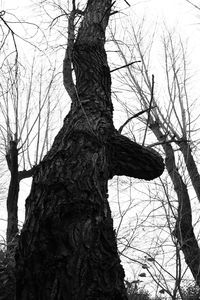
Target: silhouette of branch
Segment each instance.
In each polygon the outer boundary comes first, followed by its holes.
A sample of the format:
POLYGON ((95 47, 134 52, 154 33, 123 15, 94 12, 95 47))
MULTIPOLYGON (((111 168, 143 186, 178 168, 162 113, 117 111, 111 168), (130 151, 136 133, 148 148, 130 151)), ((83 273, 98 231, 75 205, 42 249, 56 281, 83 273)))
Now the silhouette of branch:
POLYGON ((127 121, 121 126, 120 127, 118 130, 119 133, 121 133, 124 127, 134 118, 136 118, 142 114, 149 111, 149 110, 154 108, 157 106, 153 106, 153 107, 143 110, 130 117, 131 118, 127 119, 127 121))
POLYGON ((27 170, 25 170, 19 171, 18 175, 19 181, 26 178, 32 177, 36 169, 36 166, 33 166, 31 169, 27 170))
POLYGON ((127 0, 124 0, 126 4, 130 7, 131 6, 128 2, 127 0))
POLYGON ((188 0, 185 1, 187 2, 197 9, 200 10, 200 7, 197 5, 196 5, 190 1, 188 0))
POLYGON ((148 127, 150 119, 150 115, 151 107, 154 95, 154 75, 152 75, 152 80, 151 93, 151 97, 149 105, 149 110, 148 114, 147 123, 146 125, 144 137, 142 145, 144 145, 146 137, 148 127))
POLYGON ((135 61, 122 66, 117 68, 110 71, 110 73, 121 69, 129 66, 135 63, 137 63, 141 62, 140 59, 139 61, 135 61))

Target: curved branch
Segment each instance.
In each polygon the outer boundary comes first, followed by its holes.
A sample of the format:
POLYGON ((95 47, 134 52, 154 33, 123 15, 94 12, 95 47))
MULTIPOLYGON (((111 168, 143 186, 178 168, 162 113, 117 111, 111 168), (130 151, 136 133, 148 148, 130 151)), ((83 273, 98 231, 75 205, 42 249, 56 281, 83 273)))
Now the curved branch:
POLYGON ((151 180, 159 176, 163 173, 164 169, 164 165, 162 157, 158 154, 155 150, 147 148, 136 143, 132 141, 126 137, 118 134, 112 136, 110 141, 111 149, 111 177, 115 175, 124 175, 141 179, 151 180))
POLYGON ((123 123, 125 124, 122 124, 118 130, 119 134, 120 132, 120 135, 123 129, 133 118, 137 118, 137 117, 146 112, 148 112, 152 109, 156 107, 157 106, 153 106, 153 107, 148 108, 141 111, 135 114, 129 118, 123 123))

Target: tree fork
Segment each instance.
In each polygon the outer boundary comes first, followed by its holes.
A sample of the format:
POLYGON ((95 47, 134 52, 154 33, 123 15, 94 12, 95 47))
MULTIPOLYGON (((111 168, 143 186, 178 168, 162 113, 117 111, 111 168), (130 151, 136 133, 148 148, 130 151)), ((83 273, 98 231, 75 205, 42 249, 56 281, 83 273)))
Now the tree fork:
POLYGON ((31 191, 26 203, 26 219, 20 236, 18 248, 16 254, 16 279, 17 285, 16 300, 61 300, 65 299, 76 300, 94 299, 99 300, 127 300, 124 284, 124 272, 118 256, 115 232, 108 202, 108 179, 117 174, 133 176, 143 176, 147 179, 152 179, 160 175, 163 170, 163 162, 158 154, 134 143, 117 133, 113 125, 112 117, 113 109, 111 99, 111 83, 110 72, 104 47, 105 39, 105 32, 109 17, 112 4, 111 0, 89 0, 85 11, 83 20, 73 46, 72 61, 76 78, 76 97, 73 97, 71 109, 65 120, 62 128, 55 139, 52 147, 35 171, 31 191), (141 159, 136 159, 137 154, 141 159), (143 167, 146 162, 148 167, 143 167))

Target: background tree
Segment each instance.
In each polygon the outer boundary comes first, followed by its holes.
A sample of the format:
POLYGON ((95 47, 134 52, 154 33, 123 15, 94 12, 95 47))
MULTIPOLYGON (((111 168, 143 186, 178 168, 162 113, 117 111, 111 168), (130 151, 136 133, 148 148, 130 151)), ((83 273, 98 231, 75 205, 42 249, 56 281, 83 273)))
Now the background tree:
POLYGON ((80 11, 72 0, 72 11, 68 19, 69 23, 68 45, 64 61, 63 70, 64 84, 72 100, 71 110, 66 117, 62 128, 55 139, 53 145, 50 150, 38 166, 34 175, 31 191, 26 203, 26 219, 20 237, 16 257, 17 283, 17 299, 105 299, 127 299, 123 280, 124 274, 117 252, 116 238, 107 197, 107 187, 108 179, 115 175, 127 175, 150 180, 160 175, 163 171, 163 163, 161 157, 154 151, 139 145, 118 133, 113 125, 112 118, 113 108, 111 100, 111 87, 110 72, 104 47, 105 39, 105 32, 113 4, 110 0, 98 1, 88 1, 84 12, 80 11), (77 35, 74 28, 76 17, 83 16, 77 35), (76 84, 73 83, 72 66, 75 73, 76 84))
MULTIPOLYGON (((8 215, 7 228, 7 242, 9 246, 18 232, 18 200, 21 180, 32 176, 35 168, 49 148, 51 141, 51 133, 54 129, 52 123, 54 116, 55 108, 59 101, 58 100, 61 94, 56 90, 58 86, 57 77, 59 77, 55 65, 49 65, 44 66, 44 59, 47 61, 43 55, 43 64, 39 70, 35 63, 37 55, 37 62, 39 65, 39 56, 38 49, 32 45, 30 46, 35 49, 34 52, 35 57, 29 68, 29 64, 21 50, 20 40, 23 38, 14 32, 12 23, 14 19, 18 24, 23 23, 14 16, 10 20, 7 16, 6 12, 2 11, 0 16, 2 23, 2 37, 1 52, 2 50, 0 75, 1 77, 0 111, 1 121, 0 128, 1 150, 1 157, 6 157, 7 167, 10 172, 10 182, 7 197, 7 211, 8 215)), ((28 36, 26 41, 24 40, 23 45, 29 43, 28 36)), ((4 177, 8 180, 6 171, 4 177)))
MULTIPOLYGON (((162 276, 164 285, 162 288, 167 291, 172 299, 176 299, 177 292, 181 294, 180 284, 185 272, 185 268, 183 268, 181 252, 184 254, 185 260, 193 275, 194 280, 199 284, 199 253, 198 238, 194 234, 191 203, 193 202, 194 192, 191 194, 191 187, 195 191, 197 199, 199 199, 199 176, 197 162, 195 159, 198 142, 196 133, 198 129, 196 121, 198 117, 192 110, 194 106, 194 91, 191 95, 187 61, 186 50, 180 37, 174 35, 165 29, 162 39, 163 53, 162 60, 163 64, 162 75, 158 78, 152 77, 150 71, 154 72, 153 65, 156 65, 152 52, 156 51, 160 45, 154 38, 157 32, 152 30, 152 39, 148 42, 145 38, 144 23, 138 26, 132 25, 131 34, 127 40, 119 41, 118 36, 113 34, 111 38, 115 40, 116 50, 119 54, 121 58, 121 65, 127 67, 117 71, 115 76, 117 81, 125 88, 127 93, 132 93, 134 98, 138 100, 138 106, 144 114, 135 113, 135 104, 129 103, 128 105, 121 100, 120 94, 115 94, 124 107, 129 117, 126 123, 130 125, 126 131, 133 135, 132 127, 129 122, 134 121, 137 115, 142 125, 144 123, 142 141, 145 142, 150 129, 158 141, 152 142, 153 137, 151 135, 151 141, 149 146, 160 146, 165 156, 166 168, 173 184, 175 194, 171 192, 170 183, 168 179, 163 178, 157 186, 154 197, 152 193, 150 199, 159 199, 158 192, 162 187, 165 201, 160 201, 161 207, 164 211, 164 216, 167 216, 165 227, 169 230, 174 246, 174 257, 176 257, 176 275, 174 278, 175 286, 173 293, 169 292, 170 288, 165 288, 165 284, 164 270, 160 271, 160 275, 157 279, 158 286, 162 276), (164 83, 160 89, 161 93, 157 92, 163 81, 164 83), (165 70, 164 76, 163 69, 165 70)), ((159 242, 163 243, 163 239, 168 240, 163 226, 163 232, 159 242)), ((129 244, 129 238, 126 244, 124 238, 124 249, 133 246, 135 241, 129 244)), ((158 203, 157 209, 158 215, 162 212, 158 203)), ((148 261, 143 261, 140 266, 144 266, 148 261)), ((149 265, 147 264, 147 273, 149 270, 149 265)), ((148 36, 150 36, 148 26, 148 36)), ((157 226, 161 226, 159 222, 157 226)), ((161 243, 160 247, 164 247, 161 243)), ((153 260, 155 264, 155 258, 153 260)))

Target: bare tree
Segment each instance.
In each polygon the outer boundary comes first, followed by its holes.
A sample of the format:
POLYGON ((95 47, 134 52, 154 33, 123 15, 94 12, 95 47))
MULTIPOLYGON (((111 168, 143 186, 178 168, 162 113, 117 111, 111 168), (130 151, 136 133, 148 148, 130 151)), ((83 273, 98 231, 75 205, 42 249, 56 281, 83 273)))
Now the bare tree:
POLYGON ((112 119, 113 109, 111 98, 111 83, 110 72, 104 47, 105 41, 105 32, 113 4, 111 0, 88 0, 85 11, 78 10, 74 0, 72 11, 68 19, 69 23, 68 45, 64 61, 63 69, 64 85, 72 100, 71 109, 64 121, 64 125, 56 137, 52 147, 38 166, 34 175, 31 191, 26 203, 26 219, 19 239, 19 243, 16 255, 17 287, 17 294, 16 299, 102 299, 127 299, 124 284, 124 273, 118 256, 116 238, 107 197, 107 180, 115 175, 123 175, 132 176, 149 180, 161 175, 163 171, 163 162, 157 152, 135 143, 123 136, 114 128, 112 119), (74 29, 75 19, 81 15, 82 21, 77 33, 74 29), (72 68, 75 74, 75 84, 72 74, 72 68))
MULTIPOLYGON (((129 42, 120 42, 113 37, 116 47, 122 60, 122 65, 127 66, 126 70, 121 70, 118 80, 130 91, 134 93, 142 112, 146 111, 146 118, 143 114, 138 117, 145 125, 143 142, 145 143, 147 131, 151 130, 157 141, 149 146, 160 146, 165 156, 165 160, 166 168, 174 188, 178 202, 177 210, 171 205, 175 226, 173 230, 169 227, 171 235, 177 250, 177 258, 180 262, 180 258, 179 249, 184 255, 185 261, 191 271, 195 281, 200 284, 199 270, 200 266, 200 253, 197 239, 194 234, 192 219, 191 199, 192 199, 188 190, 190 182, 199 200, 199 186, 200 180, 197 164, 194 156, 195 144, 199 142, 194 139, 195 131, 193 127, 194 120, 197 116, 192 117, 191 109, 194 104, 191 100, 189 94, 189 81, 186 54, 185 48, 180 37, 176 40, 171 32, 166 33, 163 39, 163 44, 164 54, 163 58, 165 74, 162 73, 162 81, 164 78, 165 85, 162 90, 166 99, 162 103, 163 95, 160 100, 155 87, 155 78, 149 74, 151 69, 150 62, 150 52, 153 46, 153 39, 145 47, 142 24, 137 30, 133 25, 129 42), (129 65, 132 60, 142 61, 140 63, 129 65)), ((156 87, 161 83, 161 78, 156 78, 156 87)), ((127 108, 131 113, 131 106, 127 108)), ((163 186, 165 190, 167 194, 167 187, 163 186)), ((180 283, 177 280, 177 289, 180 283)), ((172 202, 169 198, 168 205, 172 202)))
MULTIPOLYGON (((51 121, 53 117, 53 113, 58 102, 59 94, 57 93, 55 84, 58 76, 57 71, 55 66, 48 65, 39 69, 35 62, 37 58, 33 58, 31 69, 28 63, 18 49, 18 43, 21 37, 15 33, 10 24, 4 17, 7 12, 2 12, 0 17, 3 24, 1 25, 3 39, 2 40, 1 50, 2 54, 1 59, 1 67, 0 74, 1 78, 0 89, 0 112, 1 120, 0 127, 1 149, 1 156, 6 157, 8 170, 10 171, 10 182, 7 197, 7 211, 8 215, 7 228, 7 240, 8 246, 12 246, 12 243, 18 232, 18 203, 20 184, 21 180, 32 176, 36 166, 40 162, 51 143, 50 130, 53 130, 51 121)), ((35 47, 35 56, 38 51, 35 47)))

